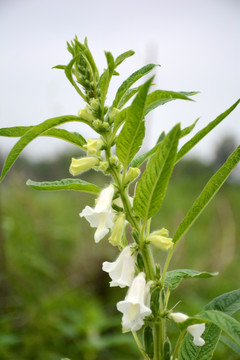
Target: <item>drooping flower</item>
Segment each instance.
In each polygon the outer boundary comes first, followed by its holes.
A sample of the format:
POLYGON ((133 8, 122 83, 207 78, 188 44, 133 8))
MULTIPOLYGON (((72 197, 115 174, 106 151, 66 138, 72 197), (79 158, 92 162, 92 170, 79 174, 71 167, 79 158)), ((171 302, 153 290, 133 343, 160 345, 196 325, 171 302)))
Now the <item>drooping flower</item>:
POLYGON ((169 238, 169 234, 167 229, 163 228, 161 230, 155 231, 151 233, 150 234, 147 238, 147 242, 148 240, 149 242, 157 247, 161 248, 163 250, 167 250, 171 249, 173 245, 172 238, 169 238))
POLYGON ((132 284, 134 278, 135 268, 135 257, 132 253, 131 246, 126 246, 128 247, 125 247, 117 258, 114 262, 104 262, 102 268, 104 271, 108 272, 112 280, 110 283, 110 287, 117 286, 118 286, 122 288, 128 286, 132 284))
MULTIPOLYGON (((191 325, 187 327, 187 331, 193 336, 193 343, 197 346, 203 346, 205 343, 204 339, 202 338, 201 337, 205 330, 205 324, 203 323, 199 324, 197 324, 191 325)), ((185 314, 179 312, 175 313, 171 313, 167 316, 177 323, 183 322, 188 319, 188 316, 185 314)))
POLYGON ((145 275, 142 271, 134 279, 131 286, 128 291, 125 300, 121 301, 117 303, 117 309, 123 313, 122 325, 125 330, 130 330, 133 332, 137 331, 143 326, 144 322, 144 318, 152 313, 151 309, 147 306, 146 302, 149 297, 149 288, 146 284, 145 275))
POLYGON ((111 232, 111 236, 109 238, 109 242, 114 246, 121 246, 122 242, 122 238, 125 227, 126 220, 125 219, 125 214, 123 213, 119 213, 121 214, 116 215, 114 219, 114 224, 111 232))
POLYGON ((109 230, 113 225, 113 221, 114 213, 111 207, 112 200, 114 193, 114 188, 112 184, 103 190, 102 190, 97 200, 95 208, 89 207, 91 206, 86 206, 79 215, 81 217, 85 217, 88 222, 89 222, 91 227, 97 227, 94 237, 96 244, 109 232, 109 230))
POLYGON ((85 157, 77 159, 73 158, 72 159, 72 160, 69 171, 74 176, 79 174, 83 172, 84 171, 88 170, 99 164, 99 159, 96 157, 85 157))

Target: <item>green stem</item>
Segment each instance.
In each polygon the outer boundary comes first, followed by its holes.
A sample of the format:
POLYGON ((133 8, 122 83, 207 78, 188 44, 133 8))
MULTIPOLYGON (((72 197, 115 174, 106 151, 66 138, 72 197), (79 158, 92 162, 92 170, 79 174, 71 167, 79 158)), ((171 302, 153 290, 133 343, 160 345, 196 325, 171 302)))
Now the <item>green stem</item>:
POLYGON ((150 360, 150 359, 147 354, 146 354, 140 341, 139 340, 139 339, 136 332, 134 332, 132 333, 136 343, 140 351, 144 358, 144 359, 149 360, 150 360))
POLYGON ((173 248, 172 248, 167 257, 163 270, 161 278, 162 285, 164 282, 165 276, 170 262, 175 248, 176 244, 174 244, 173 248))
POLYGON ((156 321, 154 324, 154 360, 161 360, 162 358, 162 330, 161 321, 156 321))
POLYGON ((185 334, 186 330, 186 329, 182 331, 179 336, 178 339, 177 343, 175 347, 173 355, 172 360, 176 360, 177 358, 179 348, 182 340, 185 334))

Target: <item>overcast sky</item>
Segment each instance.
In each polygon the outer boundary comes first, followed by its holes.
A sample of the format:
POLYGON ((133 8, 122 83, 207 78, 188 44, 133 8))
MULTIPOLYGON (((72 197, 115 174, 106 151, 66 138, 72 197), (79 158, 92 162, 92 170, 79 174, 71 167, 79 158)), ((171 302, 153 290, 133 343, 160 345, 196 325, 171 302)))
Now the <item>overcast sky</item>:
MULTIPOLYGON (((66 114, 75 114, 84 105, 79 96, 60 70, 51 70, 52 65, 69 63, 70 57, 66 49, 66 41, 72 39, 76 33, 82 42, 86 35, 91 49, 101 72, 105 65, 104 50, 110 50, 115 57, 125 50, 133 49, 136 54, 119 67, 120 77, 115 77, 111 88, 113 93, 125 78, 138 68, 150 62, 162 64, 156 71, 156 88, 179 91, 199 90, 201 93, 195 97, 196 102, 173 101, 154 112, 147 120, 147 138, 144 145, 145 149, 153 145, 162 130, 168 130, 176 123, 180 121, 184 127, 192 123, 197 117, 201 116, 195 132, 228 108, 239 98, 240 91, 240 0, 123 0, 119 1, 109 0, 90 1, 74 0, 0 0, 0 79, 0 88, 1 104, 0 111, 1 127, 36 124, 51 117, 66 114)), ((211 153, 224 136, 233 134, 240 144, 240 106, 210 135, 192 151, 191 155, 198 155, 202 158, 211 159, 211 153)), ((25 155, 34 156, 55 155, 65 149, 59 139, 41 139, 34 142, 24 150, 25 155)), ((0 151, 5 154, 16 140, 10 139, 0 139, 0 151)), ((76 129, 86 137, 94 135, 83 128, 74 123, 65 127, 71 130, 76 129)), ((107 100, 111 101, 114 95, 109 95, 107 100)))

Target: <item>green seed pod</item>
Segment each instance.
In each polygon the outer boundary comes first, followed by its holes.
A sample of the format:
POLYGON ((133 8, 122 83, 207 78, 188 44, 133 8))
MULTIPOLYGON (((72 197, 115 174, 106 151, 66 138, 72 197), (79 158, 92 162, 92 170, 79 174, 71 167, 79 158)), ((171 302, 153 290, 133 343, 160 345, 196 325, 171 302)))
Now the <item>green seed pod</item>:
POLYGON ((171 358, 171 344, 169 339, 167 337, 167 339, 164 344, 163 348, 164 360, 170 360, 171 358))
POLYGON ((145 351, 150 358, 151 360, 153 357, 153 335, 152 328, 150 326, 146 326, 144 329, 144 336, 143 334, 144 340, 144 345, 145 351))
POLYGON ((150 306, 153 314, 155 317, 159 312, 159 306, 160 294, 161 290, 160 287, 156 287, 151 294, 150 306))
POLYGON ((141 254, 139 253, 138 252, 137 259, 137 265, 138 267, 140 272, 144 272, 145 270, 143 259, 141 254))

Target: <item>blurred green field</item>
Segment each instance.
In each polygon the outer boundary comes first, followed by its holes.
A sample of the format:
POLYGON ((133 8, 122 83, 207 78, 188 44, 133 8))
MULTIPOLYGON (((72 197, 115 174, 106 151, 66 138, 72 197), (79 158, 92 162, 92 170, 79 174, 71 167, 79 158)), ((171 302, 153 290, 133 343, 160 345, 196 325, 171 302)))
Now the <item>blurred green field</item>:
MULTIPOLYGON (((116 310, 116 302, 125 297, 126 289, 110 288, 108 275, 101 270, 102 261, 114 259, 117 251, 104 239, 97 246, 93 240, 94 229, 90 228, 88 223, 78 215, 85 205, 94 203, 94 196, 75 192, 39 192, 26 187, 25 182, 29 176, 34 180, 54 180, 70 176, 65 170, 58 172, 58 166, 66 164, 62 158, 58 163, 34 167, 24 163, 15 168, 1 186, 0 193, 0 274, 0 360, 59 360, 65 357, 74 360, 90 360, 137 359, 141 358, 130 335, 121 333, 121 316, 116 310)), ((193 314, 197 313, 209 301, 222 293, 239 288, 240 238, 240 184, 226 183, 181 242, 171 265, 172 268, 189 268, 208 271, 219 271, 219 276, 211 279, 186 280, 172 295, 170 306, 181 300, 176 310, 193 314)), ((165 226, 173 234, 181 220, 213 172, 212 168, 194 161, 184 163, 176 168, 162 208, 152 222, 153 229, 165 226)), ((214 358, 216 360, 226 359, 235 360, 239 357, 220 344, 214 358)), ((90 172, 84 178, 94 183, 99 174, 90 172)), ((171 330, 173 336, 177 335, 177 330, 174 326, 171 330)), ((97 182, 103 184, 108 181, 101 178, 97 182)))

